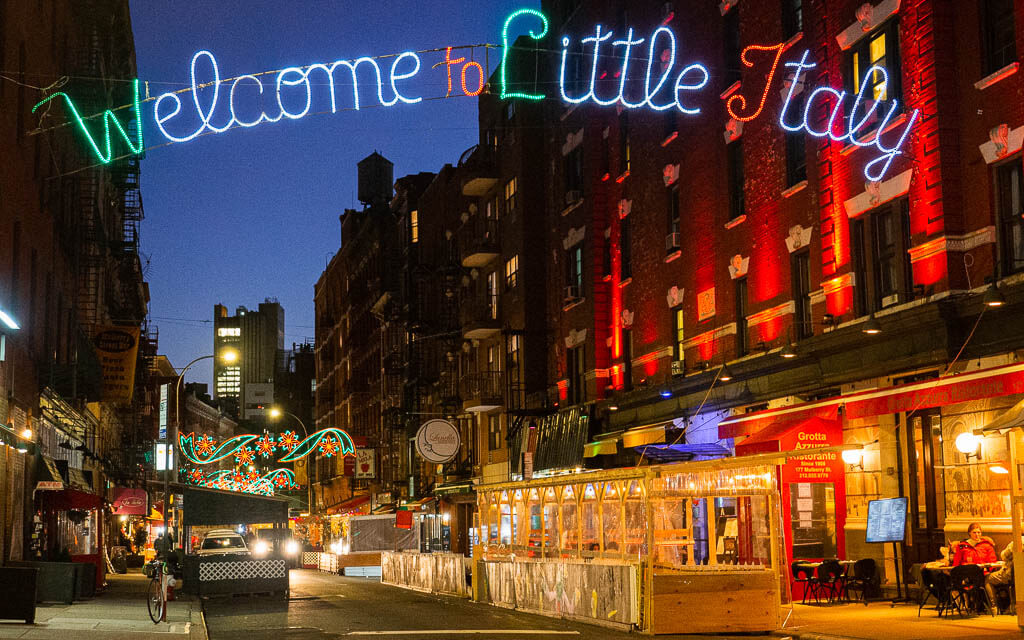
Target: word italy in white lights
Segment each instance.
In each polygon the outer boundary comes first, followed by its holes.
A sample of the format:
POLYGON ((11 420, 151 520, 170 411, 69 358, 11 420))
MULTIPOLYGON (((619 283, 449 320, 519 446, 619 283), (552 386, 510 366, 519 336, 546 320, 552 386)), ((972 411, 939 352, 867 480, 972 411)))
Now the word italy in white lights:
POLYGON ((263 82, 256 75, 242 75, 233 80, 227 93, 230 118, 219 127, 211 122, 219 103, 221 81, 216 59, 210 51, 202 50, 194 54, 191 63, 191 96, 200 122, 198 128, 188 134, 174 135, 164 125, 181 113, 181 101, 175 93, 164 93, 157 98, 154 108, 154 119, 162 135, 172 142, 187 142, 208 131, 212 133, 221 133, 235 126, 253 127, 265 122, 274 123, 285 117, 296 120, 308 115, 312 101, 312 89, 309 76, 315 71, 324 72, 330 94, 331 113, 337 113, 334 72, 339 67, 346 67, 351 74, 354 110, 360 110, 360 100, 357 70, 360 65, 369 65, 375 73, 377 98, 380 105, 389 107, 399 103, 414 104, 421 101, 422 97, 410 98, 402 95, 396 85, 397 81, 412 78, 419 72, 421 65, 419 56, 411 51, 397 55, 391 65, 389 83, 393 98, 386 100, 383 94, 383 81, 381 69, 374 58, 362 57, 351 62, 341 60, 328 64, 316 63, 303 68, 290 66, 277 72, 273 90, 280 113, 270 117, 262 110, 256 119, 248 120, 241 118, 236 110, 236 90, 241 82, 254 82, 261 96, 264 92, 263 82), (282 88, 301 86, 305 96, 305 105, 301 110, 293 112, 286 108, 282 99, 282 88), (202 58, 208 59, 212 69, 212 79, 206 82, 197 80, 197 63, 202 58), (212 97, 207 108, 203 106, 198 89, 212 85, 212 97), (399 73, 399 65, 411 58, 412 68, 399 73), (161 106, 166 100, 174 104, 169 112, 161 113, 161 106))
POLYGON ((700 113, 700 108, 684 106, 679 93, 686 91, 698 91, 706 85, 710 77, 708 69, 699 63, 693 63, 683 68, 675 78, 671 99, 661 104, 656 104, 654 98, 660 93, 673 72, 676 56, 676 37, 668 27, 660 27, 651 34, 647 59, 643 101, 631 102, 626 99, 626 86, 632 47, 643 44, 644 38, 634 38, 633 28, 628 29, 625 39, 612 41, 611 46, 623 48, 621 69, 618 73, 619 82, 617 94, 608 98, 600 98, 594 89, 598 79, 598 68, 601 44, 614 36, 612 31, 604 33, 600 24, 595 27, 595 34, 581 39, 582 45, 593 44, 588 92, 578 96, 570 96, 567 92, 566 66, 569 53, 570 39, 563 36, 559 81, 560 97, 567 103, 578 104, 590 100, 599 105, 606 106, 618 103, 627 108, 640 108, 646 106, 658 111, 676 108, 682 113, 693 115, 700 113), (667 43, 660 71, 652 74, 659 36, 663 36, 667 43), (657 75, 657 83, 651 87, 652 75, 657 75))
POLYGON ((889 80, 887 71, 882 67, 875 65, 866 70, 846 122, 846 131, 839 136, 834 131, 836 120, 842 120, 840 115, 847 93, 826 86, 817 88, 808 96, 802 113, 798 113, 799 125, 787 124, 787 115, 797 86, 803 73, 817 66, 807 62, 809 52, 805 51, 800 61, 787 63, 786 67, 794 67, 795 71, 779 117, 779 125, 790 132, 804 131, 815 137, 828 137, 837 142, 851 144, 861 147, 875 147, 882 155, 866 164, 864 170, 865 177, 870 181, 880 181, 889 169, 895 157, 899 155, 911 129, 920 114, 918 109, 913 110, 907 118, 903 131, 894 145, 890 147, 883 145, 881 134, 899 123, 893 118, 899 111, 899 102, 894 99, 872 135, 863 140, 858 137, 858 132, 870 123, 876 122, 879 100, 864 100, 865 90, 869 88, 874 77, 879 74, 882 80, 875 85, 875 89, 886 90, 889 80), (819 131, 812 128, 810 121, 816 99, 823 94, 831 95, 835 101, 828 119, 826 129, 819 131), (869 105, 862 116, 858 120, 857 112, 862 103, 869 105))

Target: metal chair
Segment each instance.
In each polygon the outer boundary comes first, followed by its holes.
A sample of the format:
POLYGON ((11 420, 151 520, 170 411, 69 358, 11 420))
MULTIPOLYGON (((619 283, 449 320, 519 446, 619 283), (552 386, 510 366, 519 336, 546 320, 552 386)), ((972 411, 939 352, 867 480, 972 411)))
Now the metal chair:
POLYGON ((826 560, 818 567, 817 576, 817 582, 819 590, 827 592, 827 602, 832 603, 837 599, 841 599, 846 595, 844 570, 839 560, 826 560))
POLYGON ((925 568, 921 570, 921 579, 926 592, 919 606, 918 616, 920 617, 921 610, 926 603, 929 596, 935 597, 937 602, 936 609, 940 617, 947 611, 954 608, 951 599, 951 593, 950 589, 951 583, 949 574, 944 572, 925 568))
POLYGON ((800 584, 804 584, 802 603, 806 603, 808 595, 813 595, 817 603, 818 599, 818 593, 820 586, 817 582, 814 572, 814 568, 799 561, 795 561, 791 563, 791 570, 794 586, 800 584))
POLYGON ((877 566, 876 561, 872 558, 865 558, 856 561, 853 566, 853 575, 847 578, 845 587, 847 591, 851 590, 860 591, 860 599, 867 607, 867 591, 874 583, 877 572, 877 566))
POLYGON ((981 608, 993 615, 987 593, 984 588, 985 582, 984 570, 978 565, 970 564, 954 567, 950 573, 950 600, 953 607, 963 616, 965 611, 969 614, 979 612, 981 608))

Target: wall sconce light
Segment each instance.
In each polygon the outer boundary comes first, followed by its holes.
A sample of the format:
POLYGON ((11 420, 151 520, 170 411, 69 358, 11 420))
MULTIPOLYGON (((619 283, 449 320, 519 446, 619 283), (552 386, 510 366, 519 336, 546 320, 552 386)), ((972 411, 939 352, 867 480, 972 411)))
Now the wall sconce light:
POLYGON ((862 471, 864 470, 863 463, 863 450, 853 449, 851 450, 844 450, 841 454, 842 459, 851 469, 858 468, 862 471))
POLYGON ((980 463, 981 459, 981 438, 970 432, 963 432, 956 437, 955 442, 955 446, 958 451, 965 455, 966 459, 970 461, 971 457, 976 457, 980 463))

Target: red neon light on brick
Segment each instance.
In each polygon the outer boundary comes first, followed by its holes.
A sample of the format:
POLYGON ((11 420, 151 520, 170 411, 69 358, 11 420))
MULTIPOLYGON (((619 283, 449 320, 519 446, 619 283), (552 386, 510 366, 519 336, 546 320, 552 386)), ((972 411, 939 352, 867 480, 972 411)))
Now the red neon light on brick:
POLYGON ((761 51, 774 51, 775 55, 758 107, 754 113, 748 116, 742 116, 737 113, 747 108, 747 100, 743 95, 738 93, 729 97, 726 103, 727 111, 732 118, 742 122, 748 122, 758 117, 763 110, 776 71, 782 55, 786 47, 785 42, 774 45, 751 45, 744 49, 741 55, 741 62, 748 68, 753 67, 753 63, 747 57, 750 50, 761 51), (734 103, 738 103, 738 107, 734 107, 734 103))

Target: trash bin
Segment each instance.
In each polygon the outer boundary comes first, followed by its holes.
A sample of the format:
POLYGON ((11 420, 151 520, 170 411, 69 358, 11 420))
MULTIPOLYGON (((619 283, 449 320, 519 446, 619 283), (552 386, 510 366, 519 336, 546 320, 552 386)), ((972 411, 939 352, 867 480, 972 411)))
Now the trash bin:
POLYGON ((19 619, 24 620, 26 624, 33 624, 35 617, 37 580, 39 569, 32 567, 20 567, 6 566, 0 568, 0 619, 19 619))

